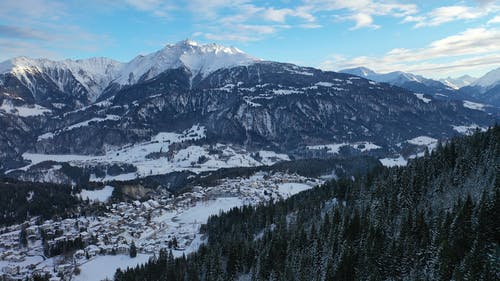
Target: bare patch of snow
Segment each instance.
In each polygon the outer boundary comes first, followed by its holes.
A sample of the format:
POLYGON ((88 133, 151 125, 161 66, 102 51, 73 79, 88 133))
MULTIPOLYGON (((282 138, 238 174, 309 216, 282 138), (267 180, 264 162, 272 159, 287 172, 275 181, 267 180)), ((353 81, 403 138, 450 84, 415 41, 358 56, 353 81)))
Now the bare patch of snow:
POLYGON ((51 110, 36 104, 34 105, 29 105, 15 106, 12 102, 8 100, 4 100, 1 106, 0 105, 0 110, 4 110, 7 114, 11 114, 23 117, 27 117, 45 115, 43 114, 51 113, 51 110))
POLYGON ((313 186, 307 184, 299 183, 284 183, 278 185, 278 190, 281 195, 285 198, 287 198, 298 193, 312 188, 313 186))
POLYGON ((465 100, 464 99, 463 106, 470 109, 484 111, 484 110, 487 105, 479 103, 469 101, 465 100))
POLYGON ((432 101, 431 99, 427 98, 424 97, 424 94, 420 93, 414 93, 414 94, 418 99, 423 101, 424 103, 428 103, 432 101))
POLYGON ((143 264, 147 262, 151 256, 146 254, 137 254, 136 258, 131 258, 127 255, 99 255, 80 266, 81 273, 73 278, 76 281, 96 281, 103 280, 107 278, 110 280, 113 279, 115 273, 118 268, 125 269, 128 267, 135 267, 136 265, 143 264))
POLYGON ((404 159, 403 156, 400 155, 399 157, 395 158, 385 158, 379 159, 383 166, 389 167, 400 166, 406 166, 407 164, 407 160, 404 159))
POLYGON ((80 196, 83 200, 87 200, 99 202, 107 202, 111 196, 113 191, 114 191, 114 187, 110 186, 106 186, 102 189, 98 190, 89 190, 83 189, 81 193, 80 192, 80 196))
POLYGON ((273 89, 273 93, 276 95, 284 95, 299 94, 304 92, 296 90, 290 89, 273 89))
POLYGON ((434 138, 426 136, 420 136, 409 140, 407 140, 407 143, 420 146, 426 146, 431 150, 435 148, 437 146, 438 140, 434 138))
POLYGON ((331 87, 335 85, 335 84, 328 82, 318 82, 314 85, 318 86, 327 87, 331 87))
POLYGON ((329 144, 321 145, 307 146, 307 149, 314 150, 319 150, 326 149, 328 153, 334 154, 338 154, 339 153, 341 148, 345 146, 349 146, 362 152, 364 152, 376 149, 380 149, 381 147, 373 143, 369 142, 356 142, 354 143, 345 143, 329 144))
POLYGON ((74 124, 70 126, 65 129, 66 131, 73 130, 73 129, 87 126, 92 122, 101 122, 105 121, 110 120, 116 121, 120 119, 120 116, 114 115, 106 115, 106 117, 102 118, 93 118, 89 120, 84 121, 74 124))
POLYGON ((487 128, 485 127, 481 127, 476 124, 473 124, 469 125, 452 125, 453 129, 459 133, 462 134, 467 135, 471 135, 478 129, 483 132, 487 130, 487 128))

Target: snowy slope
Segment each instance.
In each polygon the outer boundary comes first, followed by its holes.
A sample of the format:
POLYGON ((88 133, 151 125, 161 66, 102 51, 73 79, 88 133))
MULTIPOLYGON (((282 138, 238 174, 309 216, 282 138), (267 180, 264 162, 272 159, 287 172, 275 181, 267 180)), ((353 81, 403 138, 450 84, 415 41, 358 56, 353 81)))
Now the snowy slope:
POLYGON ((14 105, 11 101, 7 100, 5 100, 1 103, 0 108, 0 112, 4 112, 8 114, 11 114, 16 115, 22 117, 27 117, 43 115, 52 111, 39 105, 26 105, 18 106, 14 105))
POLYGON ((137 56, 129 62, 123 63, 107 58, 93 58, 78 60, 68 60, 56 61, 45 59, 35 59, 24 57, 17 57, 0 63, 0 74, 11 73, 33 93, 37 92, 38 82, 37 84, 38 74, 48 78, 58 87, 61 92, 69 92, 75 80, 88 91, 89 101, 94 102, 108 86, 114 83, 121 85, 129 85, 134 84, 141 80, 147 80, 153 78, 167 70, 181 67, 185 67, 191 71, 193 77, 199 74, 203 77, 216 70, 240 65, 248 65, 259 60, 234 47, 226 47, 215 44, 199 44, 193 41, 187 40, 173 44, 169 44, 159 51, 150 54, 137 56))
POLYGON ((471 86, 478 86, 487 89, 491 88, 499 84, 500 84, 500 67, 496 69, 492 70, 487 73, 483 76, 481 77, 471 84, 471 86))
POLYGON ((186 40, 173 44, 169 44, 159 51, 143 56, 138 56, 124 66, 120 72, 115 82, 121 85, 133 84, 141 79, 146 80, 153 78, 168 69, 178 68, 184 66, 188 68, 194 77, 200 73, 203 77, 212 72, 221 68, 233 67, 233 66, 250 64, 258 60, 244 53, 240 50, 234 47, 226 47, 215 44, 206 44, 202 45, 190 40, 186 40))
POLYGON ((108 58, 94 58, 79 60, 72 60, 54 61, 46 59, 33 59, 25 57, 17 57, 0 63, 0 73, 2 74, 10 72, 14 75, 33 92, 36 92, 37 82, 32 76, 38 74, 45 74, 64 92, 66 87, 70 83, 72 78, 76 79, 89 93, 91 101, 94 101, 98 96, 118 74, 118 70, 121 69, 123 64, 108 58))
POLYGON ((445 79, 438 80, 447 86, 456 90, 463 87, 467 86, 474 82, 474 81, 478 79, 468 75, 463 75, 463 76, 455 78, 449 77, 445 79))
POLYGON ((365 67, 357 67, 359 68, 354 68, 342 70, 339 72, 355 75, 378 82, 386 83, 404 88, 418 93, 422 93, 432 95, 448 96, 452 95, 456 89, 454 85, 443 83, 445 82, 426 78, 422 76, 400 71, 396 71, 387 73, 377 73, 365 67))
POLYGON ((345 69, 338 72, 346 73, 359 76, 375 81, 379 82, 383 82, 393 84, 400 84, 405 82, 412 81, 420 83, 424 83, 427 79, 421 76, 403 72, 397 71, 381 74, 383 73, 377 73, 365 67, 357 67, 359 68, 345 69))

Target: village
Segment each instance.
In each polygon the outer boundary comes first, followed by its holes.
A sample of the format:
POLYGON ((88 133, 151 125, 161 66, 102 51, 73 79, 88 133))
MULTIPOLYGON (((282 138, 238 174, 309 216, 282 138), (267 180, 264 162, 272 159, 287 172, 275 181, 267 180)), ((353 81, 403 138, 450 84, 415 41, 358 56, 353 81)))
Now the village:
MULTIPOLYGON (((127 258, 125 267, 135 263, 131 253, 131 247, 143 258, 142 262, 155 255, 162 249, 168 249, 176 256, 186 255, 197 250, 206 238, 200 231, 201 225, 205 223, 211 215, 245 205, 254 205, 264 202, 283 199, 322 183, 319 179, 308 178, 294 174, 259 172, 248 178, 222 179, 218 185, 210 187, 194 186, 191 191, 173 197, 167 192, 160 192, 148 200, 113 203, 106 204, 106 211, 104 216, 81 216, 74 218, 41 221, 35 217, 21 224, 0 228, 0 280, 25 280, 34 276, 47 276, 51 281, 66 280, 93 280, 112 279, 115 271, 121 264, 106 265, 109 274, 86 272, 86 265, 93 262, 98 264, 100 257, 122 255, 127 258)), ((95 200, 105 202, 110 198, 99 198, 95 200)))

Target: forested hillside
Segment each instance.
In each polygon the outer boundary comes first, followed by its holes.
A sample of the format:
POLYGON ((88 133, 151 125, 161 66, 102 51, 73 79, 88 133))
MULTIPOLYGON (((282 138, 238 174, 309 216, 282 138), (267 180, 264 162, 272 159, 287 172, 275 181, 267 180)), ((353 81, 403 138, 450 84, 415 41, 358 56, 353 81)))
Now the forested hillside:
POLYGON ((496 126, 484 133, 477 133, 472 136, 454 139, 445 145, 440 145, 430 154, 410 162, 405 168, 381 168, 365 177, 335 181, 297 195, 287 200, 261 206, 240 208, 210 219, 203 229, 209 240, 198 252, 187 257, 174 259, 170 253, 163 252, 144 266, 116 273, 115 281, 140 280, 500 280, 500 218, 500 127, 496 126))
POLYGON ((91 204, 86 200, 81 200, 77 194, 81 191, 81 187, 72 187, 68 185, 60 185, 49 183, 41 183, 25 182, 7 178, 0 178, 0 227, 10 225, 16 223, 21 223, 34 217, 39 217, 39 219, 49 219, 73 217, 80 215, 98 214, 103 210, 102 206, 95 204, 91 204))

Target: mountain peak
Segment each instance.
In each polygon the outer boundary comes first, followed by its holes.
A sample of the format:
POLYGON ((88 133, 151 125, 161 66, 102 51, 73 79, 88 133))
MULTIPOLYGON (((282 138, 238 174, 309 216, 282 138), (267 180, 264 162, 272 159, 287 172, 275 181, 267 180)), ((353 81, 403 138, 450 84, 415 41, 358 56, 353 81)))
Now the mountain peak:
POLYGON ((470 85, 477 86, 484 88, 491 88, 499 84, 500 84, 500 68, 498 68, 492 70, 488 72, 483 76, 479 78, 470 85))
POLYGON ((259 60, 234 47, 227 47, 213 43, 207 44, 200 44, 191 40, 187 39, 173 44, 168 44, 162 49, 156 52, 141 56, 135 58, 124 66, 119 76, 114 82, 123 85, 136 83, 137 81, 150 79, 167 70, 184 66, 191 71, 193 77, 198 75, 205 76, 212 72, 222 68, 227 68, 240 65, 246 65, 251 64, 259 60))
POLYGON ((366 67, 357 67, 353 68, 341 70, 338 72, 345 73, 346 73, 362 77, 366 77, 377 74, 376 73, 376 72, 366 67))
POLYGON ((439 81, 453 89, 457 90, 465 86, 467 86, 474 82, 477 78, 475 78, 469 75, 462 75, 462 76, 454 78, 453 77, 449 77, 444 79, 440 79, 439 81))

